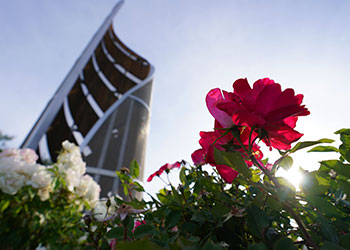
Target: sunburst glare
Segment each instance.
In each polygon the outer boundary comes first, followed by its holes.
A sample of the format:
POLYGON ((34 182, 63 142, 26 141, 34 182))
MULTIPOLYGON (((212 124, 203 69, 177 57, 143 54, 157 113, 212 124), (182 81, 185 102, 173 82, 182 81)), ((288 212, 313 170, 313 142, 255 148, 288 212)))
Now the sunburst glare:
POLYGON ((285 169, 281 168, 277 171, 276 176, 284 177, 286 179, 290 182, 295 186, 296 190, 300 190, 299 185, 301 182, 303 178, 303 175, 299 169, 300 168, 295 167, 291 167, 287 172, 285 169))

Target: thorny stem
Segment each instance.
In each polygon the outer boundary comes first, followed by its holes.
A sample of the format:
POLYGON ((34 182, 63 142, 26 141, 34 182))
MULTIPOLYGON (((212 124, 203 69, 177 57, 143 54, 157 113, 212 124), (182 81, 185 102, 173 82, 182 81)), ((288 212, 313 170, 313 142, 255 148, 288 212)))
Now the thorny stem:
MULTIPOLYGON (((314 249, 319 249, 319 248, 313 241, 310 234, 307 231, 303 222, 298 214, 294 212, 293 208, 288 203, 284 202, 282 202, 285 208, 291 215, 294 219, 298 225, 304 237, 306 245, 310 246, 314 249)), ((236 137, 240 145, 243 149, 248 155, 249 159, 272 181, 277 188, 281 188, 282 186, 281 185, 275 177, 267 170, 256 159, 252 154, 250 146, 249 147, 249 152, 245 146, 244 146, 239 137, 236 137)))

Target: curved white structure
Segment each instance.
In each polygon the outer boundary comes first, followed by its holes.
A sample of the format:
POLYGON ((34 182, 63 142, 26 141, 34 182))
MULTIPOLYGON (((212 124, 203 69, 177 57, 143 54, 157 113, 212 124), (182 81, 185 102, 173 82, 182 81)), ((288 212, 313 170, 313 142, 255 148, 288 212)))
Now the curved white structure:
POLYGON ((149 125, 152 85, 154 69, 152 65, 124 45, 113 32, 112 19, 123 2, 118 2, 76 62, 23 143, 21 147, 29 147, 37 150, 42 161, 55 159, 63 141, 67 139, 74 142, 80 146, 84 159, 88 164, 87 170, 102 187, 102 195, 106 195, 108 191, 122 193, 115 172, 123 167, 129 167, 130 162, 135 159, 140 163, 142 177, 146 143, 149 125))

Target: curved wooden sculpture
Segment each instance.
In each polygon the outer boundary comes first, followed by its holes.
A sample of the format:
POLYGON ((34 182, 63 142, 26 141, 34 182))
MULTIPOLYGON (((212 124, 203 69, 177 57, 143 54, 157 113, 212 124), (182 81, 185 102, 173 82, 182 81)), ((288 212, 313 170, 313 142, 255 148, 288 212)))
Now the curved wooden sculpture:
POLYGON ((61 147, 61 142, 67 139, 79 145, 87 165, 87 170, 102 187, 102 197, 109 192, 122 193, 115 172, 123 167, 129 167, 130 162, 135 159, 140 163, 140 174, 142 178, 145 153, 145 149, 149 126, 151 94, 154 68, 144 59, 125 46, 113 32, 112 19, 123 2, 119 2, 94 36, 65 79, 21 146, 36 149, 40 156, 41 161, 55 160, 58 152, 61 147))

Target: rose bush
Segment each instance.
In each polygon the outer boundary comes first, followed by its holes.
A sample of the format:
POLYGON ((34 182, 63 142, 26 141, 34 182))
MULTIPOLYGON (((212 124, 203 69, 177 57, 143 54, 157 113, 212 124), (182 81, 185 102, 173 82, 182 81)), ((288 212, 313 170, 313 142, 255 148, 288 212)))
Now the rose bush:
POLYGON ((63 149, 59 155, 57 163, 47 166, 36 163, 38 157, 32 149, 6 149, 0 153, 0 237, 2 249, 31 249, 40 245, 52 248, 68 247, 72 248, 80 246, 83 242, 78 239, 85 234, 79 228, 82 223, 83 207, 91 209, 99 199, 100 187, 91 177, 85 174, 85 164, 82 160, 79 148, 66 140, 62 145, 63 149))
MULTIPOLYGON (((209 111, 215 119, 213 131, 201 132, 199 143, 201 147, 192 154, 193 164, 182 160, 174 163, 161 166, 159 170, 149 176, 148 181, 158 177, 167 184, 154 196, 146 192, 138 179, 140 170, 137 162, 133 161, 128 169, 124 168, 117 172, 124 190, 126 199, 114 196, 99 200, 92 211, 85 214, 84 219, 78 226, 84 234, 70 234, 71 227, 64 232, 72 237, 86 236, 79 245, 87 249, 141 249, 145 250, 162 249, 215 249, 286 250, 303 249, 340 250, 349 249, 350 243, 350 180, 350 129, 341 129, 335 133, 340 135, 341 145, 337 148, 326 144, 334 141, 327 139, 294 143, 303 135, 295 130, 297 120, 299 116, 307 116, 309 112, 302 103, 303 96, 294 94, 292 89, 281 90, 281 86, 268 78, 257 80, 251 88, 246 79, 239 79, 233 83, 233 93, 214 89, 208 93, 206 100, 209 111), (286 179, 276 174, 280 168, 289 169, 293 163, 292 155, 299 151, 314 146, 307 152, 334 152, 338 159, 321 161, 319 170, 307 171, 300 167, 299 171, 303 172, 303 178, 298 189, 286 179), (270 149, 276 149, 281 156, 274 161, 263 159, 261 140, 270 149), (166 181, 160 175, 169 174, 180 168, 178 186, 166 181), (146 197, 140 198, 139 192, 144 193, 146 197)), ((57 172, 65 176, 69 173, 83 173, 80 160, 65 154, 59 161, 65 166, 56 165, 57 172), (76 162, 67 169, 65 161, 76 162)), ((84 182, 62 178, 66 192, 78 192, 80 197, 84 197, 83 192, 88 185, 79 185, 84 182)), ((20 179, 9 192, 17 191, 16 195, 4 194, 15 198, 23 190, 44 187, 46 178, 40 177, 42 185, 35 187, 20 179), (17 185, 24 186, 17 190, 17 185)), ((0 209, 10 214, 19 209, 15 206, 10 208, 1 201, 0 209)), ((27 201, 22 201, 21 205, 25 205, 27 201)), ((64 211, 71 211, 67 206, 64 211)), ((15 174, 23 175, 21 171, 15 174)), ((65 239, 63 234, 60 239, 65 239)))
POLYGON ((175 186, 169 183, 157 193, 157 197, 148 194, 148 200, 136 199, 133 195, 136 190, 144 192, 141 184, 134 179, 138 176, 137 164, 133 163, 128 171, 119 171, 118 175, 123 181, 124 189, 129 196, 129 202, 114 196, 114 204, 108 203, 104 211, 125 211, 122 217, 120 212, 112 212, 102 224, 92 218, 87 230, 94 224, 97 228, 94 232, 90 231, 90 240, 95 247, 109 248, 108 243, 112 241, 115 249, 214 249, 282 250, 291 249, 347 249, 350 245, 350 223, 348 216, 350 209, 349 197, 350 193, 350 129, 338 130, 342 143, 338 149, 332 146, 318 145, 308 152, 332 152, 340 154, 338 160, 322 161, 319 170, 309 172, 301 168, 304 177, 298 190, 285 178, 275 175, 279 167, 288 170, 291 166, 293 153, 314 145, 334 142, 328 139, 315 141, 299 142, 293 146, 292 143, 300 139, 302 134, 294 130, 299 116, 307 116, 309 112, 302 103, 303 96, 294 94, 292 89, 281 90, 280 85, 269 79, 258 80, 251 89, 246 79, 239 79, 233 84, 234 92, 228 92, 215 89, 209 92, 206 99, 208 109, 215 119, 213 132, 200 132, 200 142, 201 148, 192 154, 193 164, 182 161, 175 164, 166 164, 148 178, 148 182, 164 173, 168 174, 181 164, 181 168, 179 176, 180 184, 175 186), (277 149, 281 156, 272 163, 263 158, 260 147, 260 140, 270 148, 277 149), (136 221, 146 222, 133 230, 136 221), (207 164, 213 166, 214 173, 209 172, 207 164))

